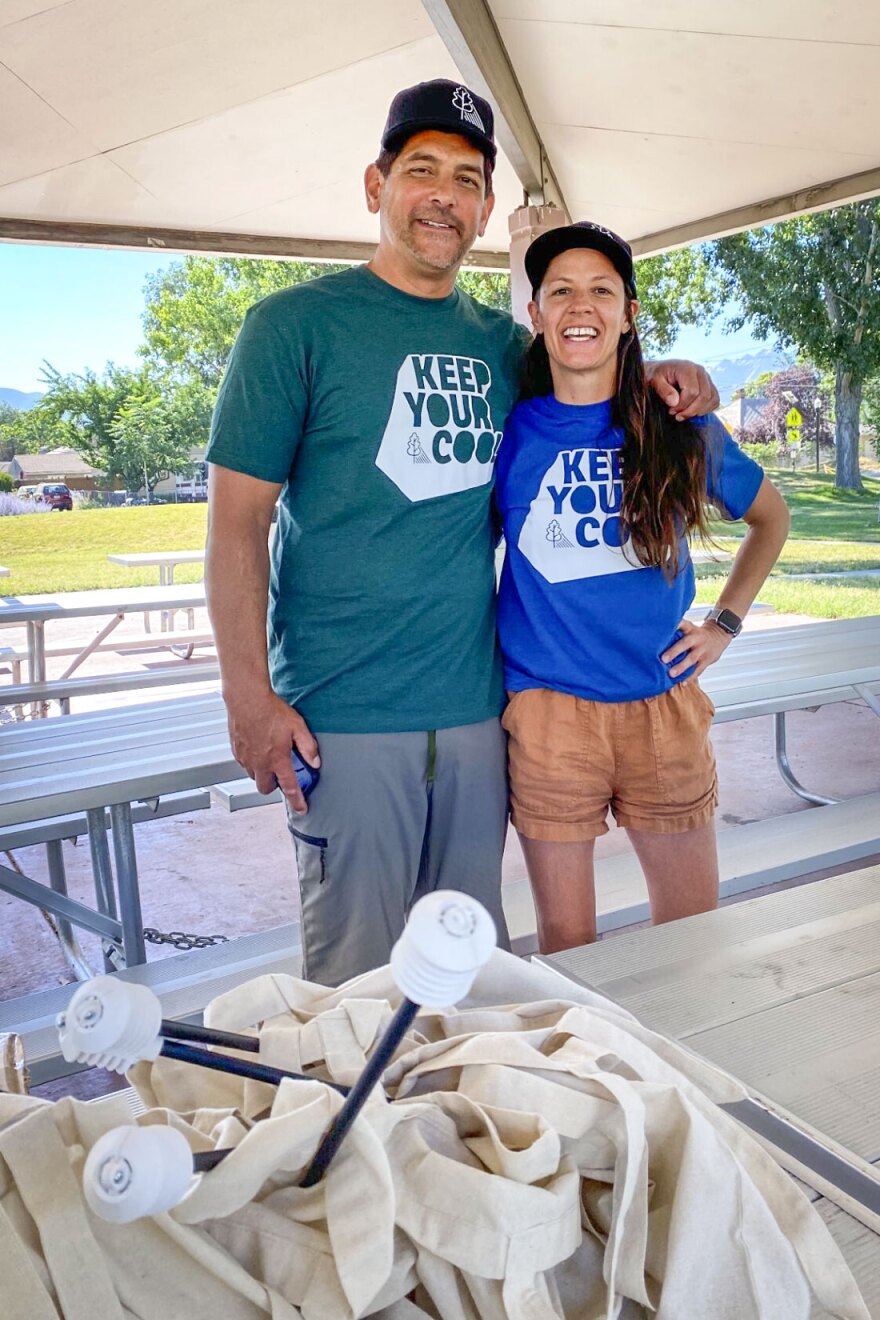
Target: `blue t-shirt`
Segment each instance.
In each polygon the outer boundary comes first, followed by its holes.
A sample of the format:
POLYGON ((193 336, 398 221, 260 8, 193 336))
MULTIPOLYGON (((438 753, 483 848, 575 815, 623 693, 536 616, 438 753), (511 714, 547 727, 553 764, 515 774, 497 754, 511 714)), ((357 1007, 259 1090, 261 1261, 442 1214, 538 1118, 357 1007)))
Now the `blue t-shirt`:
MULTIPOLYGON (((694 573, 685 542, 680 549, 679 572, 670 583, 659 568, 642 566, 622 542, 619 514, 622 492, 619 457, 624 438, 622 429, 611 424, 611 401, 590 405, 565 405, 550 395, 518 403, 508 422, 496 465, 496 498, 507 545, 499 593, 498 630, 504 655, 506 689, 550 688, 595 701, 620 702, 652 697, 676 685, 659 655, 679 636, 678 625, 694 598, 694 573)), ((707 444, 707 496, 733 519, 741 518, 753 502, 763 479, 762 469, 735 445, 716 416, 696 419, 707 444)))

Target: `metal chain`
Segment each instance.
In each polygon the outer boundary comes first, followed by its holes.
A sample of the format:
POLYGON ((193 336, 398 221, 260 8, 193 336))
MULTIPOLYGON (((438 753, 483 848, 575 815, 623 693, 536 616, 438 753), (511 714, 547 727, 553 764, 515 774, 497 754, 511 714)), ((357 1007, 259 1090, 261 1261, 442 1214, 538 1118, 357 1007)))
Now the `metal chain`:
POLYGON ((229 937, 225 935, 203 936, 176 931, 163 933, 154 928, 144 928, 143 934, 146 941, 155 944, 169 944, 181 951, 204 948, 228 942, 229 937))

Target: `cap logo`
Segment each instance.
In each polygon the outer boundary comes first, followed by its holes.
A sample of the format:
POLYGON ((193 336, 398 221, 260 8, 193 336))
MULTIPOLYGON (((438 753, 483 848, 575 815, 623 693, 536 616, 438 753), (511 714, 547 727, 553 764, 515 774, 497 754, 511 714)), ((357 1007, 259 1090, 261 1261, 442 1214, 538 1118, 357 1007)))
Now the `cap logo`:
POLYGON ((613 232, 603 226, 594 223, 589 226, 592 229, 605 235, 617 243, 619 243, 619 240, 613 232))
POLYGON ((466 88, 460 86, 455 89, 452 100, 454 107, 459 110, 461 119, 467 121, 482 132, 486 131, 482 119, 477 111, 470 93, 466 88))

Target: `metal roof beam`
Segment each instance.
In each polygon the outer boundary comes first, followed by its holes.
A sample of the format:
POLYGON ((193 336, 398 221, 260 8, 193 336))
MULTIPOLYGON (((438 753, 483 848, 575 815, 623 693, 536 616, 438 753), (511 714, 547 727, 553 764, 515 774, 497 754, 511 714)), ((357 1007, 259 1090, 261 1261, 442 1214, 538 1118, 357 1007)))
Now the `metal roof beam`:
POLYGON ((874 169, 748 205, 647 235, 632 242, 634 256, 647 256, 748 229, 765 225, 796 216, 824 210, 880 195, 880 169, 874 169))
POLYGON ((421 0, 464 80, 471 88, 492 101, 497 110, 496 133, 500 147, 510 161, 532 205, 555 204, 571 218, 561 188, 555 175, 486 0, 421 0))
MULTIPOLYGON (((72 246, 114 248, 247 257, 332 262, 367 262, 375 255, 376 245, 351 241, 327 240, 200 230, 186 230, 0 217, 0 241, 72 246)), ((464 258, 465 267, 486 270, 508 270, 509 254, 503 251, 472 251, 464 258)))

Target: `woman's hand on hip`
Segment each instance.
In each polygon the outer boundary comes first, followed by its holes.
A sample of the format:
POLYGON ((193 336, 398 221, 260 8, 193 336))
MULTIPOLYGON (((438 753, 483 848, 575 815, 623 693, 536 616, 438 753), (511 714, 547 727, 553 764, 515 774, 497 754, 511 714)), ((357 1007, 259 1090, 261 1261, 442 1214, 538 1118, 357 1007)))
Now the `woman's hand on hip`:
POLYGON ((678 678, 693 667, 693 672, 688 675, 688 680, 697 678, 723 654, 732 639, 731 635, 727 633, 713 622, 694 623, 684 618, 679 625, 679 630, 683 635, 666 649, 660 656, 662 662, 670 666, 669 673, 670 678, 678 678))

